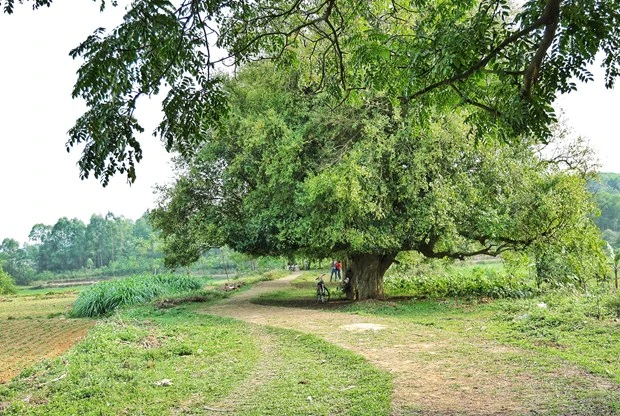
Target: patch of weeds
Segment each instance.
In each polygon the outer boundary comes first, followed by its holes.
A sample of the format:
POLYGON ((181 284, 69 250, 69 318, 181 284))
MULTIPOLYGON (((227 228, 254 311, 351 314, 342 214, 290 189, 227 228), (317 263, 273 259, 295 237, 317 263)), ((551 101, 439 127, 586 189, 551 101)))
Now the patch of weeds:
POLYGON ((608 313, 616 318, 620 318, 620 293, 618 293, 614 296, 612 296, 604 302, 604 307, 610 312, 608 313))
POLYGON ((620 327, 611 319, 593 319, 591 312, 595 306, 595 300, 588 294, 555 293, 535 299, 516 301, 500 301, 493 307, 497 312, 490 322, 489 331, 498 340, 559 357, 594 373, 609 377, 620 383, 620 363, 617 358, 620 354, 620 327))
POLYGON ((386 296, 410 296, 418 298, 478 298, 483 297, 496 299, 501 298, 525 298, 533 296, 537 291, 530 278, 517 278, 500 264, 477 266, 458 266, 435 262, 421 263, 412 267, 398 267, 387 273, 384 282, 386 296))
POLYGON ((81 292, 73 306, 72 315, 76 317, 92 317, 109 315, 119 308, 147 303, 156 298, 172 294, 186 293, 200 289, 200 284, 198 280, 190 276, 170 274, 151 275, 143 274, 115 280, 100 282, 81 292))
POLYGON ((171 349, 171 353, 174 355, 181 356, 186 356, 193 355, 193 348, 186 344, 180 344, 175 346, 175 347, 171 349))

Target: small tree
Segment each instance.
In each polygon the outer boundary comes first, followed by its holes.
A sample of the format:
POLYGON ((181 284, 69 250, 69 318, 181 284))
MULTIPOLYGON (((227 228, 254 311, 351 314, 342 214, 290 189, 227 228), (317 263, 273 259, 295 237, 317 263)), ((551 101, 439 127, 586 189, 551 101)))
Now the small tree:
POLYGON ((0 266, 0 295, 13 294, 17 291, 11 276, 7 273, 0 266))

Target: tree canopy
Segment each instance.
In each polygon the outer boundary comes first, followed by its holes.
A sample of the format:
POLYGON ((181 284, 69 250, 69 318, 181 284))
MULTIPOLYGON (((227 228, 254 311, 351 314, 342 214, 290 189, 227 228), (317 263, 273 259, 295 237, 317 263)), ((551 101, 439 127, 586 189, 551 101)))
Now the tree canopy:
POLYGON ((382 275, 400 251, 414 250, 428 257, 464 258, 478 254, 497 255, 505 251, 553 243, 574 230, 593 226, 587 217, 595 210, 585 189, 586 176, 580 170, 561 167, 555 161, 542 158, 534 141, 525 138, 509 147, 498 143, 477 144, 474 136, 468 135, 467 112, 447 114, 434 107, 417 108, 392 102, 385 94, 367 95, 362 102, 333 105, 331 95, 307 93, 299 69, 286 70, 265 64, 247 66, 225 85, 230 110, 193 157, 179 159, 180 178, 173 187, 164 188, 159 208, 151 212, 156 226, 162 230, 168 264, 185 264, 196 260, 206 248, 226 244, 236 250, 254 254, 280 254, 301 253, 319 258, 336 254, 346 258, 356 277, 349 296, 357 300, 381 295, 382 275))
MULTIPOLYGON (((549 124, 556 118, 551 105, 558 94, 576 89, 573 79, 585 81, 593 78, 586 68, 600 52, 607 87, 612 87, 619 73, 620 4, 609 0, 530 0, 518 4, 505 0, 470 0, 448 1, 424 0, 319 0, 193 1, 137 0, 128 7, 123 22, 111 30, 99 28, 70 53, 75 58, 84 58, 72 96, 83 98, 89 108, 70 131, 67 149, 84 143, 80 165, 82 178, 93 174, 105 185, 115 172, 125 173, 130 181, 135 180, 135 164, 143 155, 135 134, 144 130, 133 114, 140 97, 166 92, 163 104, 164 118, 154 134, 161 136, 167 149, 175 149, 187 155, 193 152, 227 109, 227 99, 222 88, 221 69, 261 59, 273 59, 282 64, 304 66, 311 69, 301 83, 308 92, 325 91, 341 100, 361 100, 367 91, 381 91, 402 105, 441 105, 448 111, 468 108, 467 123, 477 137, 512 141, 521 134, 533 134, 543 141, 550 137, 549 124)), ((16 5, 14 0, 0 0, 4 13, 12 13, 16 5)), ((30 0, 34 8, 51 5, 52 0, 30 0)))
MULTIPOLYGON (((612 88, 620 72, 620 4, 607 0, 530 0, 516 5, 506 0, 370 0, 312 0, 194 1, 136 0, 128 8, 122 23, 111 30, 99 28, 69 54, 83 60, 72 95, 84 99, 88 108, 70 131, 67 149, 84 144, 79 164, 82 178, 94 174, 105 186, 116 171, 135 181, 135 165, 143 156, 135 133, 144 131, 134 114, 140 98, 165 92, 162 106, 164 117, 154 133, 162 139, 167 149, 180 152, 180 176, 175 186, 164 189, 159 209, 154 212, 154 223, 163 230, 170 264, 185 264, 210 246, 226 244, 239 251, 257 254, 303 253, 314 256, 342 253, 353 271, 348 297, 359 299, 381 295, 383 274, 401 250, 415 250, 429 257, 465 257, 563 242, 564 248, 592 227, 587 217, 593 213, 581 169, 539 156, 536 145, 552 139, 555 116, 552 104, 558 94, 577 89, 574 80, 591 80, 587 67, 600 53, 607 87, 612 88), (255 64, 269 59, 273 64, 255 64)), ((0 0, 5 12, 12 13, 15 0, 0 0)), ((52 0, 32 0, 33 7, 49 6, 52 0)))

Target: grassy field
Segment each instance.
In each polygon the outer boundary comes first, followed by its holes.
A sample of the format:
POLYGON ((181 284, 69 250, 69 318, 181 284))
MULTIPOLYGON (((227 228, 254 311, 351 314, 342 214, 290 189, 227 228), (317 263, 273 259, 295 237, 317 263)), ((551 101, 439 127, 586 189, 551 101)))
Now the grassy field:
POLYGON ((210 409, 231 410, 240 415, 285 414, 289 415, 332 414, 386 414, 389 408, 390 380, 388 375, 373 368, 358 356, 311 336, 289 331, 254 327, 232 320, 194 313, 197 303, 161 309, 148 306, 131 309, 99 322, 82 342, 61 358, 45 361, 25 371, 11 383, 0 387, 0 407, 6 415, 19 414, 57 415, 76 414, 103 414, 108 415, 131 414, 159 415, 166 414, 202 414, 210 409))
MULTIPOLYGON (((10 383, 0 384, 0 413, 8 415, 65 415, 69 414, 126 415, 198 414, 225 411, 238 415, 284 414, 289 415, 328 414, 388 414, 390 405, 391 380, 388 374, 373 367, 357 355, 325 342, 314 336, 293 331, 253 326, 229 319, 196 313, 205 303, 183 302, 183 298, 124 309, 110 317, 96 321, 66 319, 65 312, 76 296, 76 292, 61 292, 47 295, 13 297, 10 302, 20 307, 0 309, 0 320, 3 332, 1 350, 10 352, 1 357, 22 371, 10 383), (76 322, 83 331, 90 330, 84 339, 58 358, 42 350, 42 345, 54 343, 45 333, 73 342, 78 335, 76 322), (17 349, 29 348, 33 354, 22 356, 17 349)), ((280 272, 273 275, 250 277, 251 282, 278 277, 280 272)))
MULTIPOLYGON (((492 373, 506 366, 512 369, 515 380, 522 379, 524 373, 539 380, 540 385, 530 393, 536 401, 537 414, 554 415, 620 415, 620 331, 619 320, 612 307, 606 306, 615 296, 611 293, 601 294, 566 291, 551 291, 545 294, 522 299, 493 299, 486 297, 465 300, 452 298, 420 299, 399 297, 382 301, 367 301, 354 303, 338 300, 327 305, 321 305, 320 309, 399 321, 413 333, 416 328, 429 328, 437 337, 459 343, 449 353, 454 366, 450 371, 467 375, 470 370, 468 362, 474 361, 492 373), (480 356, 475 346, 485 342, 491 343, 501 354, 497 361, 489 361, 492 356, 480 356)), ((305 275, 295 280, 289 289, 262 295, 256 302, 265 305, 317 308, 314 296, 314 275, 305 275)), ((386 349, 395 342, 392 334, 384 340, 386 349)), ((441 356, 427 355, 432 362, 444 362, 441 356)), ((467 384, 460 384, 454 388, 467 388, 467 384)), ((528 389, 533 380, 522 387, 528 389)), ((337 284, 328 284, 333 291, 337 284)), ((415 359, 424 360, 422 354, 415 359)))
MULTIPOLYGON (((10 362, 22 372, 9 383, 0 384, 0 413, 10 415, 46 415, 89 414, 116 415, 206 414, 265 415, 385 415, 391 413, 392 375, 373 366, 358 355, 312 335, 294 330, 260 326, 202 313, 209 298, 187 295, 121 310, 107 318, 96 321, 66 319, 66 313, 77 292, 63 291, 33 296, 14 296, 0 301, 1 362, 10 362), (61 338, 73 342, 89 330, 85 338, 61 356, 59 351, 48 353, 44 349, 61 338)), ((437 340, 459 340, 458 344, 446 349, 453 363, 450 371, 463 371, 455 374, 455 392, 466 388, 471 359, 487 370, 486 377, 493 382, 493 371, 510 368, 517 380, 525 373, 539 380, 541 390, 524 385, 546 415, 620 415, 620 329, 616 317, 600 313, 601 299, 589 294, 554 292, 528 299, 400 299, 351 303, 339 298, 337 283, 328 283, 336 300, 319 309, 377 317, 402 323, 398 341, 407 343, 412 331, 432 330, 437 340), (501 354, 482 358, 477 346, 481 339, 500 346, 501 354), (589 374, 601 375, 605 388, 589 374)), ((317 308, 314 289, 316 272, 304 273, 286 290, 261 296, 260 304, 317 308)), ((422 368, 446 361, 430 352, 415 355, 422 368)), ((392 346, 396 333, 384 331, 372 337, 379 345, 392 346)), ((359 342, 359 334, 345 334, 342 342, 359 342)), ((251 283, 280 276, 277 272, 269 276, 253 276, 251 283)), ((238 291, 251 287, 246 282, 238 291)))

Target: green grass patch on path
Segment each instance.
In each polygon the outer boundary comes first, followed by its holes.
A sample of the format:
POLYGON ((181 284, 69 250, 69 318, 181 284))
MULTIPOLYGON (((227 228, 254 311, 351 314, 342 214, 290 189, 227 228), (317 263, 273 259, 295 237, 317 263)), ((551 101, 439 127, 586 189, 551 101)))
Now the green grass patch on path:
POLYGON ((257 386, 252 394, 245 399, 245 405, 238 409, 234 414, 247 416, 278 415, 388 415, 390 410, 391 378, 388 373, 371 366, 361 357, 324 341, 315 336, 282 329, 268 328, 268 334, 275 338, 273 354, 267 358, 274 373, 263 383, 257 386))

